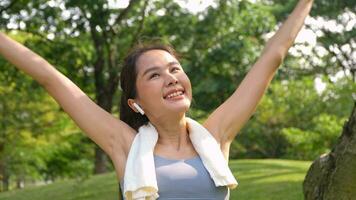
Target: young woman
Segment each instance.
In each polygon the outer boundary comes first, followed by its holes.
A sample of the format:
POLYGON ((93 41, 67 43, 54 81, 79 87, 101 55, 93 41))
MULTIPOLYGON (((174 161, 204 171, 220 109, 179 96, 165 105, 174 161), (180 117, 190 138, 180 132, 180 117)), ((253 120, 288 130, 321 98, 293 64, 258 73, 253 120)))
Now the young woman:
MULTIPOLYGON (((149 121, 156 129, 159 135, 157 143, 154 149, 155 162, 174 162, 182 159, 199 161, 199 157, 188 136, 185 113, 189 109, 192 96, 191 83, 171 48, 164 46, 152 46, 139 48, 130 53, 125 61, 121 77, 121 86, 123 90, 119 120, 99 107, 71 81, 42 58, 30 50, 0 33, 0 53, 7 60, 39 82, 60 105, 86 134, 108 154, 114 164, 118 179, 123 180, 127 158, 133 141, 139 127, 149 121), (144 111, 144 116, 138 113, 144 111)), ((234 93, 207 118, 203 125, 219 143, 224 157, 228 161, 230 145, 236 135, 253 113, 257 105, 279 66, 293 42, 312 6, 313 0, 299 0, 298 4, 286 21, 272 38, 268 42, 261 56, 254 65, 234 93)), ((211 193, 224 193, 222 199, 228 199, 227 188, 221 188, 211 193)), ((172 187, 174 183, 168 186, 158 182, 159 187, 172 187)), ((163 191, 160 195, 163 200, 165 195, 163 191)), ((205 185, 202 181, 199 185, 205 185)))

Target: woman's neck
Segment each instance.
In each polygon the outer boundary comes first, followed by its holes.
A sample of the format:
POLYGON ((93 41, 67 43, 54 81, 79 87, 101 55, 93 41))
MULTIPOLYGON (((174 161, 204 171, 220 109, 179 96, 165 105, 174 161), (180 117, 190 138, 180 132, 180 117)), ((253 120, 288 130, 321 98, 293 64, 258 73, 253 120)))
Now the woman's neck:
POLYGON ((184 114, 184 116, 179 118, 173 119, 158 120, 151 122, 155 127, 158 132, 159 136, 157 143, 157 145, 161 145, 166 147, 170 147, 174 148, 175 151, 179 151, 184 149, 184 148, 190 144, 190 140, 189 138, 186 119, 184 114))

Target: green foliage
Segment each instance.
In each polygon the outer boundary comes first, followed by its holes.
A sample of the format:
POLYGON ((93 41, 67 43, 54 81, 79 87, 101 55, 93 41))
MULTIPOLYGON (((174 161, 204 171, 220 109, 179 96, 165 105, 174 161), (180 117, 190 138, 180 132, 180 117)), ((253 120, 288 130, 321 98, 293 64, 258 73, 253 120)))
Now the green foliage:
MULTIPOLYGON (((334 18, 341 14, 346 10, 352 10, 354 11, 356 7, 356 2, 353 0, 340 0, 336 1, 322 0, 316 0, 318 1, 314 1, 313 9, 311 11, 311 15, 314 16, 322 16, 328 18, 334 18)), ((268 7, 273 10, 271 11, 279 17, 277 18, 286 17, 288 12, 289 14, 297 2, 297 0, 271 0, 275 4, 271 7, 268 7)), ((271 1, 266 0, 261 0, 268 3, 271 1)))
POLYGON ((344 123, 349 115, 354 101, 352 95, 356 88, 356 84, 345 77, 333 83, 326 83, 326 89, 319 95, 314 87, 314 82, 313 77, 304 77, 299 80, 293 80, 278 82, 273 82, 260 103, 254 115, 242 131, 242 135, 238 136, 232 147, 237 147, 231 151, 231 157, 284 157, 292 159, 313 159, 319 155, 328 152, 336 141, 341 132, 344 123))
POLYGON ((181 55, 181 61, 184 68, 191 80, 194 92, 194 99, 199 104, 193 104, 194 108, 200 112, 209 113, 220 104, 236 89, 236 85, 240 82, 258 56, 262 49, 264 42, 263 35, 271 31, 276 23, 274 17, 263 7, 258 4, 254 4, 247 1, 225 1, 219 2, 217 8, 210 7, 206 10, 196 15, 189 13, 185 10, 181 9, 177 4, 172 1, 156 1, 149 16, 145 21, 141 36, 142 40, 150 40, 150 38, 160 38, 164 41, 168 40, 178 51, 181 55), (158 15, 157 10, 165 15, 158 15))
POLYGON ((330 114, 337 116, 339 117, 337 118, 345 118, 349 116, 351 112, 352 107, 352 103, 356 100, 356 82, 346 76, 343 78, 339 79, 335 82, 331 82, 325 77, 323 77, 323 79, 327 85, 326 84, 326 88, 321 95, 321 100, 322 102, 326 102, 324 105, 323 109, 327 110, 330 114))
MULTIPOLYGON (((0 58, 0 68, 2 72, 0 75, 0 123, 1 128, 0 137, 0 162, 4 169, 4 173, 10 177, 10 181, 25 180, 57 179, 63 177, 85 177, 92 173, 92 162, 93 154, 90 150, 92 146, 84 137, 65 114, 59 110, 57 103, 50 97, 45 92, 34 80, 12 67, 0 58), (67 163, 53 163, 54 159, 59 159, 66 160, 67 163), (71 147, 66 149, 64 146, 71 147)), ((36 37, 19 34, 15 36, 18 41, 26 41, 30 44, 38 41, 36 37)), ((40 49, 46 51, 45 47, 40 49)))
POLYGON ((311 160, 316 158, 323 154, 330 152, 337 140, 342 130, 342 126, 346 119, 339 119, 335 116, 330 115, 322 113, 311 120, 314 125, 313 129, 309 130, 303 130, 296 128, 285 128, 281 130, 282 135, 284 135, 289 143, 285 157, 292 157, 296 159, 309 159, 311 160))
POLYGON ((45 164, 41 156, 41 148, 46 145, 46 141, 37 137, 40 133, 44 132, 43 125, 52 123, 51 113, 46 111, 54 104, 48 104, 48 98, 43 100, 44 92, 38 89, 38 85, 27 77, 12 68, 9 69, 9 65, 0 60, 0 67, 2 72, 0 75, 0 130, 0 162, 3 167, 3 175, 13 178, 25 177, 29 175, 33 177, 40 177, 39 169, 43 168, 45 164), (44 105, 39 104, 40 100, 44 105))
POLYGON ((41 178, 40 169, 45 168, 46 164, 43 158, 43 148, 47 143, 45 140, 33 137, 31 133, 27 131, 22 131, 24 132, 8 135, 6 143, 7 142, 3 151, 1 152, 2 156, 1 155, 2 160, 6 162, 7 170, 11 173, 10 177, 13 178, 26 177, 30 176, 34 178, 41 178))
POLYGON ((274 26, 275 22, 273 16, 266 12, 256 5, 243 1, 238 3, 234 2, 231 6, 215 10, 208 10, 207 17, 197 25, 197 29, 207 29, 209 22, 215 24, 211 30, 207 31, 198 38, 188 54, 193 56, 187 61, 188 73, 192 81, 194 93, 198 104, 195 106, 197 109, 204 110, 209 113, 229 97, 234 91, 258 56, 262 49, 263 42, 262 35, 270 31, 274 26), (254 12, 254 16, 249 14, 254 12))
POLYGON ((45 159, 46 161, 46 168, 43 172, 49 180, 54 180, 57 178, 64 178, 68 177, 75 178, 86 178, 92 173, 93 169, 93 163, 92 159, 94 156, 93 148, 93 144, 88 142, 86 138, 85 139, 81 133, 74 133, 60 138, 56 141, 57 145, 49 148, 45 159))

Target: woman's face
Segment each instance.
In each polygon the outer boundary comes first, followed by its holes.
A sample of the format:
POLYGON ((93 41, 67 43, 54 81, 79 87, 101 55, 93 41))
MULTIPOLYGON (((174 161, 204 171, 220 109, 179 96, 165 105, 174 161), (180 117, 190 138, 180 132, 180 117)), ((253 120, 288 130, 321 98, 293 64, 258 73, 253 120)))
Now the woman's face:
POLYGON ((140 56, 136 63, 137 71, 136 87, 137 91, 137 96, 135 100, 143 109, 148 117, 160 118, 174 114, 183 114, 189 109, 192 97, 191 83, 177 59, 165 50, 149 50, 140 56))

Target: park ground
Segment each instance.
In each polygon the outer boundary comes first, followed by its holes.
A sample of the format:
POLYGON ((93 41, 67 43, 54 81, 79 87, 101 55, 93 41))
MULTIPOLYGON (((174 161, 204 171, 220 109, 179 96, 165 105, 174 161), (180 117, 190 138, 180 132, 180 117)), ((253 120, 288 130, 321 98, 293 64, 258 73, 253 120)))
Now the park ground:
MULTIPOLYGON (((243 159, 241 160, 230 160, 229 164, 233 172, 239 183, 238 187, 231 191, 231 200, 283 200, 298 200, 303 199, 302 184, 306 173, 311 163, 310 161, 302 161, 271 159, 243 159)), ((30 187, 20 190, 15 190, 8 192, 0 193, 0 200, 117 200, 118 185, 114 173, 108 173, 106 174, 93 176, 84 180, 66 180, 43 186, 30 187)))

